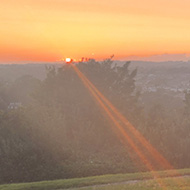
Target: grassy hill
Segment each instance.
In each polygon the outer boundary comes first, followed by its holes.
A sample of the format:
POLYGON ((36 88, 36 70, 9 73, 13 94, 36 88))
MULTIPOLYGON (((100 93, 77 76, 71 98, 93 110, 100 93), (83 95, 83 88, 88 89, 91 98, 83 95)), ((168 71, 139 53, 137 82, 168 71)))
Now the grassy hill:
MULTIPOLYGON (((88 189, 88 190, 92 189, 109 190, 107 189, 114 190, 125 189, 130 190, 139 189, 144 190, 163 189, 165 188, 158 186, 157 179, 153 179, 152 173, 148 172, 143 173, 136 173, 126 174, 108 175, 98 176, 82 178, 69 179, 49 181, 38 182, 32 183, 10 184, 4 185, 0 185, 0 190, 51 190, 72 189, 83 190, 88 189)), ((181 189, 186 190, 190 190, 190 169, 183 169, 178 171, 178 176, 172 176, 172 171, 165 171, 157 172, 161 178, 161 183, 162 181, 167 189, 176 190, 181 189)))

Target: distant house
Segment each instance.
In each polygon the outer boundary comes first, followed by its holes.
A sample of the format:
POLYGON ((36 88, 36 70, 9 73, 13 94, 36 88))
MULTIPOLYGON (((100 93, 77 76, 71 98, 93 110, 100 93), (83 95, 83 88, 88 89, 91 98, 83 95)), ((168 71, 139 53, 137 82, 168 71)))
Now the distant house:
POLYGON ((9 104, 8 109, 11 110, 20 108, 22 105, 20 102, 13 102, 9 104))

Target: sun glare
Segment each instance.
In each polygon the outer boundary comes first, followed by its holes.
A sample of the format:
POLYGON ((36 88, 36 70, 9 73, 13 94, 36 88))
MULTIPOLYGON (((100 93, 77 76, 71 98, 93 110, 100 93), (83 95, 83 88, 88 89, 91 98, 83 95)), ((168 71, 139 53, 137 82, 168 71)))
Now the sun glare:
POLYGON ((71 58, 67 58, 65 59, 66 63, 71 63, 72 61, 72 59, 71 58))

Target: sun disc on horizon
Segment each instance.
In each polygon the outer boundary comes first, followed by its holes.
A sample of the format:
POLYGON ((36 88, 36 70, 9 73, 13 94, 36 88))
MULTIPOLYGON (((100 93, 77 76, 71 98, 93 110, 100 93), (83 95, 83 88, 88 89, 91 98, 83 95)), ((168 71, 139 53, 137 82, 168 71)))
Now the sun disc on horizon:
POLYGON ((73 60, 71 58, 67 58, 65 59, 66 63, 69 63, 73 60))

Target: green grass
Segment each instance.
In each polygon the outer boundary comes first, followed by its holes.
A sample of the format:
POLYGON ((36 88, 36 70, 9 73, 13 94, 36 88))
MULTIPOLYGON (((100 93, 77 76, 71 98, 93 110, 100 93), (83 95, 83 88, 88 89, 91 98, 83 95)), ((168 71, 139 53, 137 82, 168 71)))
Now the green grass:
POLYGON ((159 186, 156 180, 152 180, 142 181, 136 183, 128 184, 110 184, 103 186, 84 187, 82 188, 73 188, 69 190, 190 190, 190 177, 187 178, 179 178, 181 179, 175 178, 163 178, 162 181, 164 185, 165 186, 159 186), (180 184, 182 185, 178 185, 177 181, 182 183, 180 184))
MULTIPOLYGON (((7 185, 0 185, 0 190, 57 190, 71 188, 75 189, 78 188, 82 190, 83 189, 95 189, 97 188, 95 187, 87 187, 89 186, 105 184, 111 184, 113 185, 108 185, 101 187, 96 187, 99 189, 105 190, 108 189, 125 189, 127 188, 128 190, 135 189, 149 190, 150 189, 161 189, 157 185, 154 180, 150 180, 142 182, 139 182, 135 184, 122 184, 123 183, 121 182, 125 182, 131 180, 136 180, 151 179, 153 178, 151 173, 147 172, 143 173, 135 173, 125 174, 107 175, 91 177, 81 178, 68 179, 62 180, 46 181, 30 183, 11 184, 7 185), (114 184, 115 183, 121 183, 119 184, 114 184), (141 186, 143 187, 139 187, 139 185, 141 186), (83 188, 86 187, 88 188, 83 188)), ((190 169, 181 169, 183 170, 178 170, 179 175, 190 175, 190 169)), ((158 172, 161 177, 167 177, 171 176, 171 172, 167 171, 160 171, 162 172, 158 172)), ((171 185, 172 190, 176 190, 174 185, 170 183, 170 179, 163 179, 166 180, 169 185, 171 185)), ((190 181, 187 180, 189 184, 189 190, 190 190, 190 181)))

